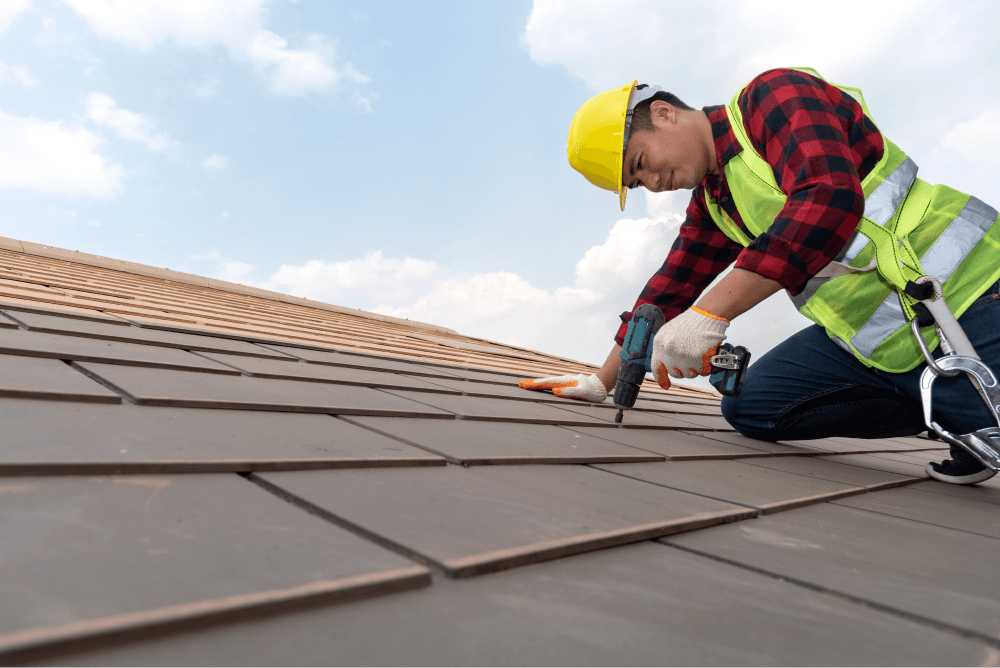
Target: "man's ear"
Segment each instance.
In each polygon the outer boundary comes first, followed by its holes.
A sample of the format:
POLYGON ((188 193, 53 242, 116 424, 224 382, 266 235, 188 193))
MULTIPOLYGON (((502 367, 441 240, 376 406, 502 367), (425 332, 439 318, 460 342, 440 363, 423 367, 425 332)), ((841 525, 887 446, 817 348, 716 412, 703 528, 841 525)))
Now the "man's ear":
POLYGON ((654 127, 658 129, 674 124, 676 121, 676 108, 667 102, 662 100, 654 100, 650 106, 650 118, 654 127))

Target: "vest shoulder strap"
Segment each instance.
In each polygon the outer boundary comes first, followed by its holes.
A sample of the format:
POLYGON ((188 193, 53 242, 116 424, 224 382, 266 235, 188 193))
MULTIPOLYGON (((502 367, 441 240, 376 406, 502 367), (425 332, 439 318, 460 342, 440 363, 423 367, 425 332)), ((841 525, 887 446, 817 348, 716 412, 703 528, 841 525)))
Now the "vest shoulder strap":
POLYGON ((715 222, 726 236, 733 241, 745 247, 749 246, 753 240, 744 233, 730 216, 724 211, 716 200, 709 195, 707 191, 705 193, 705 202, 710 214, 715 222))

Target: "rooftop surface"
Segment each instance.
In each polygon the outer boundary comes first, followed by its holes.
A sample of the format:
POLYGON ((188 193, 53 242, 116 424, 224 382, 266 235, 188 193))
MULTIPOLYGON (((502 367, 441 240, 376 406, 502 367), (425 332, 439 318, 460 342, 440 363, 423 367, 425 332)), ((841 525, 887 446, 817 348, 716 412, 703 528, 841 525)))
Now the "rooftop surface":
POLYGON ((1000 586, 990 572, 1000 546, 1000 482, 960 488, 925 479, 923 463, 947 456, 941 444, 921 437, 869 440, 844 438, 772 443, 742 438, 720 417, 718 397, 697 390, 648 388, 620 427, 610 403, 595 405, 519 389, 523 376, 592 371, 589 365, 412 323, 160 270, 7 240, 0 253, 0 662, 54 665, 571 664, 787 664, 997 665, 1000 661, 1000 586))

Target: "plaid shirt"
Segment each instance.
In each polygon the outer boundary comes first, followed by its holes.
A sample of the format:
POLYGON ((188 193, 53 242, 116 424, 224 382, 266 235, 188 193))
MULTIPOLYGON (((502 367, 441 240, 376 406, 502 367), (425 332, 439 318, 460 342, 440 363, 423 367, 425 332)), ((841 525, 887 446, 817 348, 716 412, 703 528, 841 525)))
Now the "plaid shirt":
MULTIPOLYGON (((804 290, 806 282, 835 257, 855 231, 865 207, 861 181, 874 168, 885 149, 882 136, 858 103, 834 86, 806 73, 778 68, 759 75, 743 91, 738 100, 748 137, 757 151, 771 166, 776 182, 789 199, 769 229, 745 248, 730 240, 714 223, 704 202, 706 192, 718 201, 724 211, 751 237, 733 201, 724 171, 725 164, 742 150, 734 134, 724 106, 704 107, 712 128, 720 175, 709 175, 694 189, 680 232, 661 268, 651 277, 632 309, 649 302, 660 307, 668 321, 692 305, 706 287, 731 264, 779 282, 793 296, 804 290)), ((615 340, 621 345, 633 312, 625 312, 615 340)))

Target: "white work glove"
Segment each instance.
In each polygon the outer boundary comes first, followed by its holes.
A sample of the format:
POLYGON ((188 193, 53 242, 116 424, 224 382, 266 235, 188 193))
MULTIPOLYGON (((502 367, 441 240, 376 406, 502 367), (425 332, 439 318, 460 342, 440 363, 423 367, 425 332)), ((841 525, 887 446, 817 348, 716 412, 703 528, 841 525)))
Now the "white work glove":
POLYGON ((550 390, 557 396, 596 403, 604 402, 607 397, 607 392, 603 384, 599 379, 596 374, 588 376, 580 374, 536 379, 526 379, 519 382, 519 387, 530 390, 550 390))
POLYGON ((654 378, 662 388, 669 389, 671 383, 667 375, 677 378, 689 378, 711 375, 711 360, 721 342, 726 338, 725 333, 730 321, 693 306, 662 326, 654 338, 651 367, 654 378))

